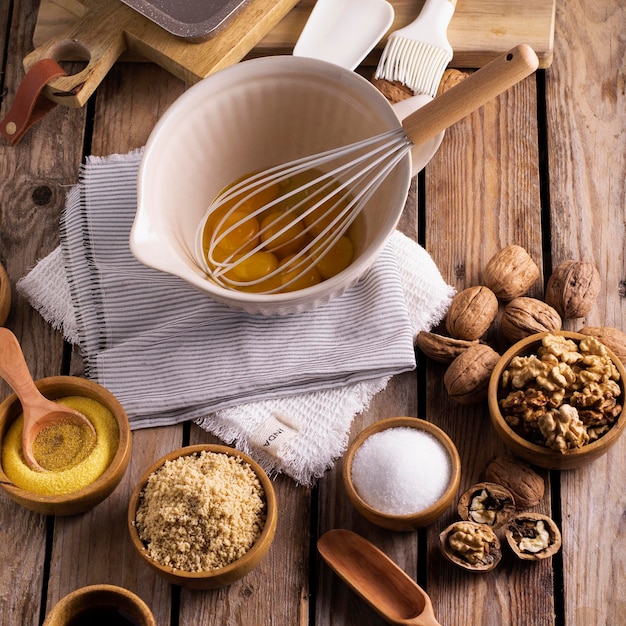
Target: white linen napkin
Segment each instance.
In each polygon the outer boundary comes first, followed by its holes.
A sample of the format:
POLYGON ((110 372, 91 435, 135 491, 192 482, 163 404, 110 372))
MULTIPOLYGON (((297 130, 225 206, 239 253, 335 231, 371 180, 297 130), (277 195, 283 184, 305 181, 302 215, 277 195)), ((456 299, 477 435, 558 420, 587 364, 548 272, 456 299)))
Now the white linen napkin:
POLYGON ((179 279, 143 266, 132 255, 127 242, 136 207, 136 180, 141 153, 89 158, 81 170, 79 184, 70 191, 61 225, 61 245, 18 282, 18 289, 48 321, 63 332, 66 339, 80 347, 85 363, 85 375, 110 390, 122 403, 134 429, 194 419, 201 427, 257 458, 269 473, 286 473, 305 485, 323 474, 345 450, 350 424, 355 414, 367 407, 372 396, 385 387, 391 375, 415 369, 414 336, 442 320, 453 294, 427 252, 398 231, 365 278, 340 297, 315 310, 292 316, 271 318, 248 315, 217 303, 179 279))

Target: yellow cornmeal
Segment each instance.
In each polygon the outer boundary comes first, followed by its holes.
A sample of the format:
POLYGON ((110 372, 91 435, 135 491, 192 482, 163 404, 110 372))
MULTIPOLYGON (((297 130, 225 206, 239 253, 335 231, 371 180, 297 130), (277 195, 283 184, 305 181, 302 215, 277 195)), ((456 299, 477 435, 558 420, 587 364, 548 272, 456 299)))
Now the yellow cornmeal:
POLYGON ((67 396, 56 401, 80 412, 91 421, 96 431, 97 441, 92 451, 85 459, 70 467, 59 471, 46 471, 42 472, 30 469, 24 461, 21 451, 21 440, 23 419, 21 415, 9 427, 2 442, 2 468, 7 477, 17 486, 30 492, 42 495, 61 495, 76 491, 95 481, 105 470, 113 459, 119 443, 119 430, 113 414, 106 408, 95 400, 78 396, 67 396))

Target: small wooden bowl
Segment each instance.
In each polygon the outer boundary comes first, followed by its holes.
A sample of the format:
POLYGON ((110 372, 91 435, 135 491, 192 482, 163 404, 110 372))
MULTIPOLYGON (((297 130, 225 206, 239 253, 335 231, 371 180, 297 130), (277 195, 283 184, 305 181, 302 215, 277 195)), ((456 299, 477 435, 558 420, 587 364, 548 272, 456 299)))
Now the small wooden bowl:
POLYGON ((226 446, 210 444, 200 444, 182 448, 169 453, 158 460, 146 470, 133 491, 129 503, 127 523, 132 542, 142 559, 156 572, 171 584, 193 589, 213 589, 229 585, 242 578, 254 569, 266 555, 273 541, 277 524, 278 515, 277 502, 273 485, 264 470, 251 458, 242 452, 226 446), (265 493, 266 507, 266 519, 264 527, 258 539, 244 555, 235 561, 221 568, 203 572, 188 572, 163 565, 150 557, 144 544, 140 538, 135 523, 136 515, 140 500, 140 495, 145 486, 150 475, 157 470, 167 461, 183 456, 196 454, 202 451, 221 453, 240 458, 249 465, 258 478, 265 493))
POLYGON ((458 450, 448 435, 435 425, 422 419, 409 417, 394 417, 381 420, 364 429, 354 440, 350 445, 344 457, 342 475, 344 487, 350 500, 359 513, 371 522, 381 527, 395 531, 410 531, 427 526, 435 522, 444 512, 455 498, 460 483, 461 471, 461 464, 458 450), (414 513, 403 515, 395 515, 380 511, 366 503, 358 493, 352 481, 352 465, 356 452, 366 439, 372 435, 388 429, 400 427, 409 427, 424 431, 435 437, 442 445, 448 453, 451 463, 451 473, 448 486, 440 498, 433 505, 414 513))
MULTIPOLYGON (((534 465, 548 469, 563 470, 581 467, 604 455, 617 441, 626 427, 626 412, 623 410, 610 430, 595 441, 580 448, 568 450, 563 453, 531 442, 516 433, 506 422, 498 404, 502 394, 500 383, 503 372, 515 356, 533 354, 541 344, 541 340, 548 334, 559 335, 577 341, 588 337, 579 333, 563 331, 549 333, 545 332, 532 335, 521 340, 506 351, 497 363, 491 376, 488 391, 488 404, 492 423, 497 433, 503 442, 512 453, 534 465)), ((620 375, 621 402, 623 406, 626 396, 625 390, 626 372, 622 363, 608 347, 607 351, 620 375)))
POLYGON ((0 326, 3 326, 7 319, 10 311, 11 303, 11 289, 9 277, 4 267, 0 262, 0 326))
MULTIPOLYGON (((47 616, 44 622, 44 626, 68 626, 79 616, 91 610, 100 612, 91 616, 103 619, 102 612, 107 610, 112 613, 110 619, 125 617, 129 624, 132 617, 132 623, 138 626, 157 626, 156 621, 151 611, 144 601, 136 595, 128 590, 114 585, 104 584, 99 584, 80 588, 63 597, 54 607, 47 616)), ((111 621, 112 624, 117 622, 111 621)))
MULTIPOLYGON (((57 376, 37 380, 35 384, 43 395, 52 400, 68 396, 80 396, 92 399, 110 410, 116 420, 119 431, 119 442, 117 450, 110 464, 98 478, 87 486, 68 494, 51 496, 32 493, 13 484, 0 466, 0 486, 11 499, 28 509, 47 515, 67 516, 82 513, 94 507, 110 495, 121 481, 128 466, 131 452, 131 432, 127 415, 117 398, 105 388, 90 380, 69 376, 57 376)), ((12 394, 0 404, 0 443, 3 439, 10 424, 22 413, 21 403, 15 394, 12 394)))

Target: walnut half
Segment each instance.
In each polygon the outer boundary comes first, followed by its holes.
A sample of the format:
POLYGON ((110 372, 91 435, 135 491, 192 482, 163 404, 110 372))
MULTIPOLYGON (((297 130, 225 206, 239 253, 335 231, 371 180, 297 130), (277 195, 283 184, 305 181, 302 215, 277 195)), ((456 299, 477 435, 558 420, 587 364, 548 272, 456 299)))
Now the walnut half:
POLYGON ((493 531, 489 526, 469 521, 461 521, 450 524, 440 535, 440 548, 443 556, 451 562, 464 569, 475 572, 485 572, 494 569, 501 559, 500 541, 493 531))
POLYGON ((523 560, 540 560, 548 558, 555 554, 560 549, 562 540, 560 531, 554 521, 546 515, 526 512, 518 514, 509 523, 505 534, 508 544, 516 555, 523 560))

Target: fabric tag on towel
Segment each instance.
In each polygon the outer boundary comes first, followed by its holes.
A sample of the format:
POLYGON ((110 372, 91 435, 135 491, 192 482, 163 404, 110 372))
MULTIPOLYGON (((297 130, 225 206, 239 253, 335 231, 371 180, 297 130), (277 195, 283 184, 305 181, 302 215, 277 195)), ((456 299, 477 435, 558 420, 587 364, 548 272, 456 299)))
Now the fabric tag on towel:
POLYGON ((281 457, 280 451, 282 446, 286 444, 298 434, 297 430, 287 423, 284 416, 274 413, 259 425, 252 434, 250 440, 251 445, 260 449, 274 457, 279 458, 281 457))

